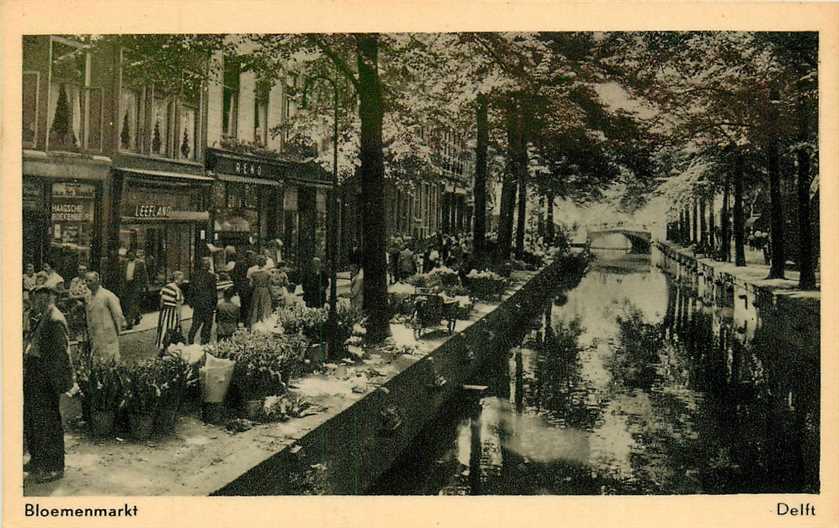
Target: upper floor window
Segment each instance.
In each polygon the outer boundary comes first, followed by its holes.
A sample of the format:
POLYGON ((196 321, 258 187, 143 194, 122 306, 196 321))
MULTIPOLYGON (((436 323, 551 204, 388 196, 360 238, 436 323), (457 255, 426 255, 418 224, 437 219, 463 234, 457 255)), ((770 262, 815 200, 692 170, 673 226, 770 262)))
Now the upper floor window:
POLYGON ((40 72, 36 71, 24 71, 22 79, 22 140, 24 148, 31 148, 35 146, 38 129, 38 108, 40 84, 40 72))
POLYGON ((173 117, 174 111, 174 102, 172 96, 167 91, 160 87, 155 86, 154 93, 152 98, 151 119, 151 154, 161 156, 171 156, 172 146, 172 130, 174 127, 173 117))
POLYGON ((256 143, 265 146, 268 142, 268 114, 270 90, 270 83, 266 81, 259 81, 256 85, 255 89, 254 106, 254 139, 256 143))
POLYGON ((50 149, 78 151, 82 145, 82 113, 87 70, 87 54, 82 47, 56 40, 51 40, 51 70, 50 83, 48 139, 50 149))
POLYGON ((237 132, 238 106, 239 98, 240 64, 234 57, 224 57, 223 86, 222 123, 222 135, 228 137, 237 137, 237 132))
POLYGON ((176 149, 181 159, 190 160, 199 160, 199 138, 201 129, 199 120, 200 116, 201 97, 202 85, 200 81, 188 78, 183 81, 179 110, 178 136, 176 138, 176 149))

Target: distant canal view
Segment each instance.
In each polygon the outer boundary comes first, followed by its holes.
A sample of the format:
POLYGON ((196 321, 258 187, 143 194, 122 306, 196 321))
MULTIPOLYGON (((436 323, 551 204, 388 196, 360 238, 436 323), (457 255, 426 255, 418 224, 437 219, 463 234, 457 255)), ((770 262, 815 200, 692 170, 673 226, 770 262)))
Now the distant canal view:
POLYGON ((369 493, 376 494, 505 494, 691 494, 819 492, 819 371, 818 328, 812 329, 813 340, 792 342, 774 333, 783 325, 763 324, 761 311, 746 294, 715 306, 704 304, 689 285, 678 281, 652 265, 649 256, 627 254, 626 249, 598 250, 598 260, 576 288, 556 295, 518 336, 510 336, 510 350, 476 377, 473 384, 487 386, 485 393, 457 398, 369 493))

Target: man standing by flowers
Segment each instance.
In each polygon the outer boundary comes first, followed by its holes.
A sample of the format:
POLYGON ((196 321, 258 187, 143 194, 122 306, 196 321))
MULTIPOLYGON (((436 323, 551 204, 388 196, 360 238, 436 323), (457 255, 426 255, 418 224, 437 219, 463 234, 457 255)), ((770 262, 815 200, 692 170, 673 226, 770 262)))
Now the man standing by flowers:
POLYGON ((48 482, 62 478, 64 471, 64 435, 59 407, 60 395, 73 388, 73 371, 68 352, 69 341, 67 321, 55 305, 58 292, 55 287, 41 286, 32 291, 33 311, 39 315, 30 343, 24 353, 24 410, 24 434, 30 459, 23 469, 37 482, 48 482))
POLYGON ((87 285, 91 293, 86 308, 88 331, 93 357, 105 360, 120 360, 119 343, 119 333, 126 323, 119 300, 115 294, 101 286, 99 273, 95 272, 88 272, 86 276, 87 285))
POLYGON ((141 260, 137 259, 134 251, 127 252, 127 259, 122 268, 121 277, 121 287, 122 303, 125 308, 128 321, 128 330, 140 322, 140 303, 145 292, 148 286, 148 277, 145 263, 141 260))
POLYGON ((201 329, 201 340, 203 345, 209 343, 211 336, 214 315, 218 303, 217 280, 215 275, 210 270, 211 261, 206 257, 201 260, 201 268, 193 274, 190 280, 188 302, 193 308, 192 324, 188 336, 188 342, 192 344, 199 329, 201 329))

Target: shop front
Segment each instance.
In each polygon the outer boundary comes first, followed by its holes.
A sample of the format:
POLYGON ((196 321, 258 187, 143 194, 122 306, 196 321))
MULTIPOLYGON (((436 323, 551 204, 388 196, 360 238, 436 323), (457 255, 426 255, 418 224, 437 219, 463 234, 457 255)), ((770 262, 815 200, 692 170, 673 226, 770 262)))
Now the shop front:
POLYGON ((39 271, 48 261, 67 282, 76 275, 79 264, 95 270, 102 268, 102 263, 103 217, 108 213, 103 204, 103 196, 107 195, 110 166, 106 161, 72 157, 43 155, 39 153, 25 154, 23 161, 22 194, 22 261, 24 265, 31 264, 39 271))
POLYGON ((279 255, 292 270, 298 269, 301 263, 310 261, 315 255, 324 258, 326 245, 328 176, 320 169, 314 166, 215 149, 208 149, 207 164, 208 174, 214 177, 212 200, 212 245, 218 248, 232 246, 240 253, 249 250, 260 252, 266 249, 275 250, 277 240, 283 244, 279 255))
POLYGON ((270 160, 241 155, 216 149, 208 149, 207 163, 208 173, 214 177, 211 208, 212 212, 212 244, 216 247, 235 247, 239 253, 250 250, 258 252, 269 246, 269 242, 278 238, 280 221, 279 216, 281 193, 281 185, 270 165, 270 160))
MULTIPOLYGON (((116 242, 117 256, 114 269, 119 271, 129 250, 145 260, 149 281, 149 289, 153 291, 165 285, 174 271, 182 271, 187 282, 202 256, 209 256, 208 241, 209 216, 208 205, 211 179, 203 176, 170 174, 165 176, 131 171, 119 171, 121 183, 119 202, 119 221, 116 231, 116 242)), ((117 284, 120 278, 116 276, 111 280, 117 284)))

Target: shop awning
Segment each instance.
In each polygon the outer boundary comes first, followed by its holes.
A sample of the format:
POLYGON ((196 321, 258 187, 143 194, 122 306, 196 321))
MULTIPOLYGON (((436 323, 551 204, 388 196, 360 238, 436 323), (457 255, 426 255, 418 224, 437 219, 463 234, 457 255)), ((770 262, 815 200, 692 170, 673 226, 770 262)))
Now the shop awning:
POLYGON ((218 174, 217 179, 221 181, 229 182, 253 184, 280 186, 280 183, 274 180, 262 178, 240 176, 227 174, 218 174))
POLYGON ((123 173, 133 176, 146 177, 150 176, 167 178, 179 180, 186 180, 208 182, 208 183, 214 181, 213 178, 204 175, 165 171, 132 169, 118 168, 117 170, 123 173))

